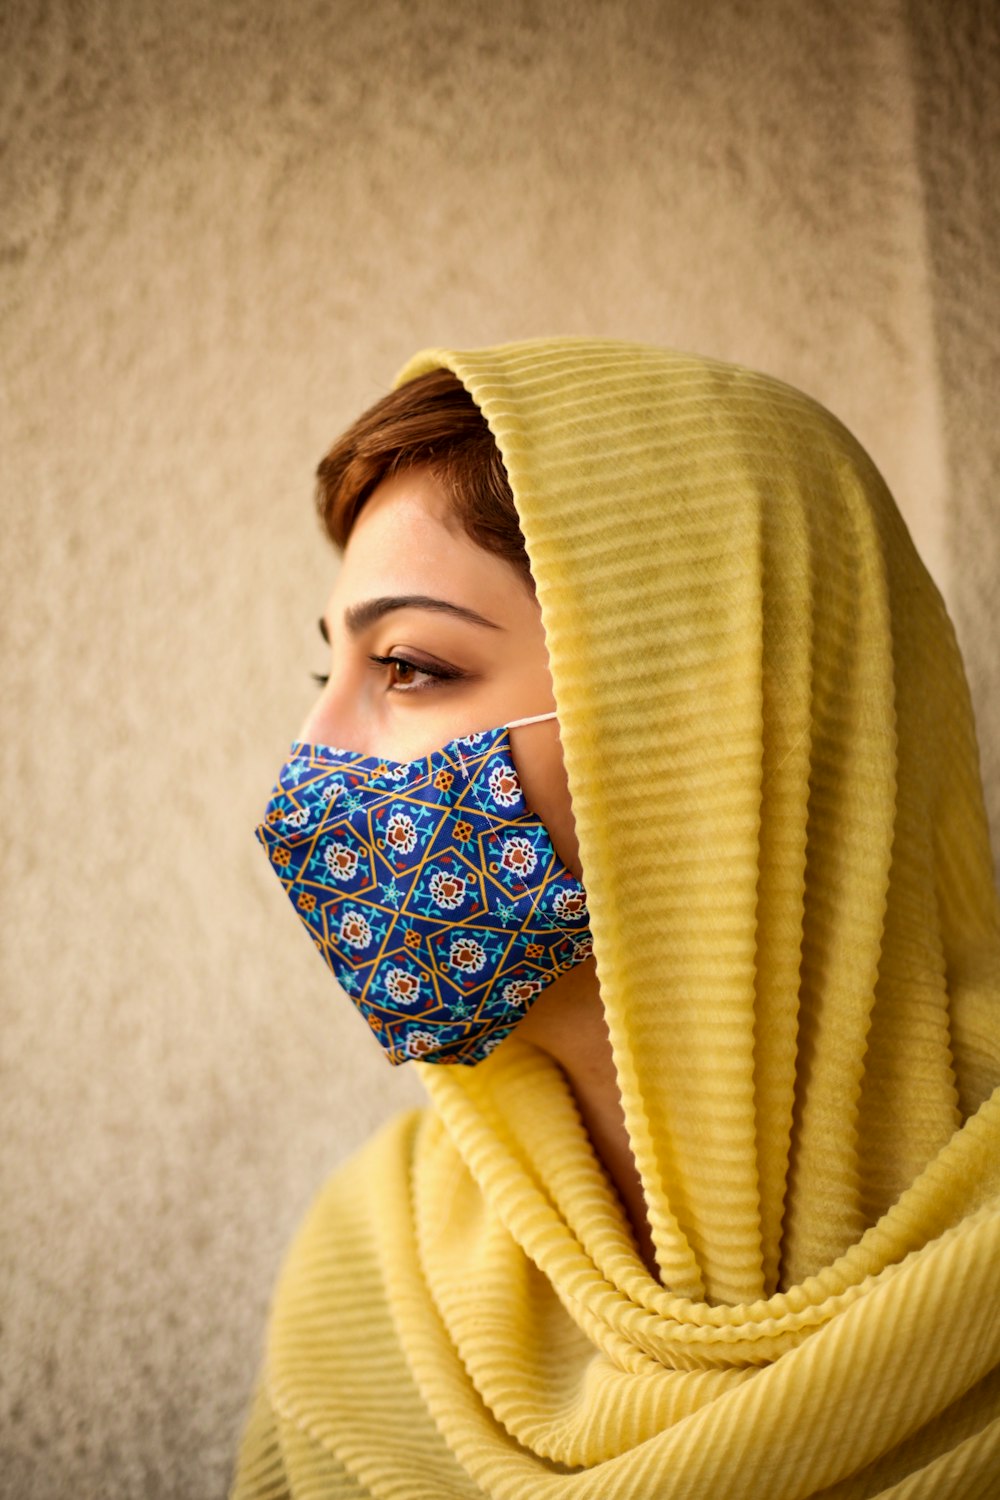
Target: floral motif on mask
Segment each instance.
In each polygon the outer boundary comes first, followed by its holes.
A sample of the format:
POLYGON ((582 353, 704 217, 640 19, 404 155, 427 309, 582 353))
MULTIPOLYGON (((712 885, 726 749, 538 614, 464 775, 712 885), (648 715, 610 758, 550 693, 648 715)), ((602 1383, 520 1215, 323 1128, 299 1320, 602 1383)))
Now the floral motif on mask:
POLYGON ((586 918, 588 914, 585 895, 581 887, 579 891, 567 890, 557 891, 553 898, 552 906, 556 916, 562 920, 581 918, 586 918))
POLYGON ((394 812, 387 821, 385 832, 385 842, 397 853, 408 854, 416 847, 417 833, 413 820, 404 812, 394 812))
POLYGON ((521 877, 529 875, 535 870, 538 862, 534 846, 530 840, 521 836, 512 836, 505 840, 501 857, 501 863, 504 868, 521 877))
POLYGON ((541 992, 544 986, 540 980, 534 979, 521 979, 512 981, 505 985, 502 991, 502 997, 507 1003, 525 1007, 541 992))
POLYGON ((518 779, 513 770, 501 764, 495 767, 490 773, 487 784, 494 801, 503 808, 509 808, 517 804, 521 797, 521 790, 518 779))
POLYGON ((405 1056, 411 1059, 419 1060, 435 1050, 437 1043, 437 1039, 433 1032, 423 1029, 411 1029, 406 1033, 405 1048, 405 1056))
POLYGON ((353 879, 357 869, 359 858, 357 851, 342 843, 338 842, 330 844, 324 851, 323 856, 324 862, 329 872, 336 880, 345 882, 353 879))
POLYGON ((386 990, 392 1000, 398 1005, 409 1006, 416 1004, 420 997, 420 980, 419 976, 397 967, 388 969, 385 982, 386 990))
POLYGON ((487 957, 485 950, 481 944, 471 937, 461 936, 453 940, 449 954, 449 961, 453 967, 465 973, 473 974, 480 971, 486 963, 487 957))
POLYGON ((429 884, 430 893, 437 905, 443 909, 455 909, 465 901, 467 887, 464 878, 454 872, 437 869, 431 877, 429 884))
POLYGON ((356 911, 349 911, 343 916, 340 926, 340 936, 342 941, 347 943, 353 948, 361 950, 365 949, 370 945, 372 938, 371 928, 364 915, 356 911))

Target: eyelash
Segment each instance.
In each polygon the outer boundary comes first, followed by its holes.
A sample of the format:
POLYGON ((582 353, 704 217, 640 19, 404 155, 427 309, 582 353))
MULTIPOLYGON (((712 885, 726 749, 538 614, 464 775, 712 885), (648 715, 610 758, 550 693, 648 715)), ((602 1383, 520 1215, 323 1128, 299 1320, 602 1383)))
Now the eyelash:
MULTIPOLYGON (((440 682, 456 680, 466 675, 457 669, 422 665, 401 656, 381 656, 372 654, 367 658, 373 666, 380 668, 399 667, 411 670, 419 675, 440 682)), ((410 692, 422 690, 420 685, 389 683, 389 691, 410 692)), ((321 687, 325 686, 329 679, 328 674, 311 673, 313 680, 321 687)))

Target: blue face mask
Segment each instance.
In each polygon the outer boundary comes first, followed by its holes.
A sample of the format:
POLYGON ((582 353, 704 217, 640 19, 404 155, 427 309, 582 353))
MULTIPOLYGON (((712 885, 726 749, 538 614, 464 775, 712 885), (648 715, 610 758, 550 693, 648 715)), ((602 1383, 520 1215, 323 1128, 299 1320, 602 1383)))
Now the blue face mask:
POLYGON ((551 712, 456 740, 418 761, 399 763, 319 745, 294 744, 257 833, 286 892, 320 953, 395 1065, 411 1059, 472 1065, 488 1055, 518 1022, 544 988, 592 953, 584 888, 558 858, 544 825, 526 807, 511 754, 508 729, 556 717, 551 712))

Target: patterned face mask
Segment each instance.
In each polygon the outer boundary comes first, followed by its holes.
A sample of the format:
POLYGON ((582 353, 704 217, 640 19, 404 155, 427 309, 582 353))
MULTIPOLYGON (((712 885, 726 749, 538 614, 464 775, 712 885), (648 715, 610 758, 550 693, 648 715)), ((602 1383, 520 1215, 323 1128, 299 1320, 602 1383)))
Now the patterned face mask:
POLYGON ((584 888, 558 858, 545 826, 526 807, 510 751, 508 729, 556 717, 551 712, 456 740, 418 761, 399 763, 319 745, 294 744, 256 835, 317 948, 395 1065, 411 1059, 472 1065, 488 1055, 513 1028, 545 987, 592 953, 584 888))

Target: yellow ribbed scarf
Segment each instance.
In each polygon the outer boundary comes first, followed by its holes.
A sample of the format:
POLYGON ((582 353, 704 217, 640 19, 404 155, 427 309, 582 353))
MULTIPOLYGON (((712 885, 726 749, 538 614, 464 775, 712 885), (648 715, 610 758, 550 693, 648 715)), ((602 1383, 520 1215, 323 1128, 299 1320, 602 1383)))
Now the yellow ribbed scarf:
POLYGON ((543 613, 604 999, 630 1139, 642 1179, 663 1284, 645 1271, 558 1068, 515 1036, 475 1069, 421 1066, 432 1106, 391 1124, 322 1191, 292 1247, 278 1286, 262 1376, 241 1454, 235 1497, 538 1500, 789 1500, 806 1496, 942 1500, 1000 1495, 1000 936, 968 693, 949 621, 879 474, 842 426, 800 393, 743 369, 633 344, 569 339, 419 354, 399 381, 443 365, 457 373, 486 416, 509 473, 543 613))

